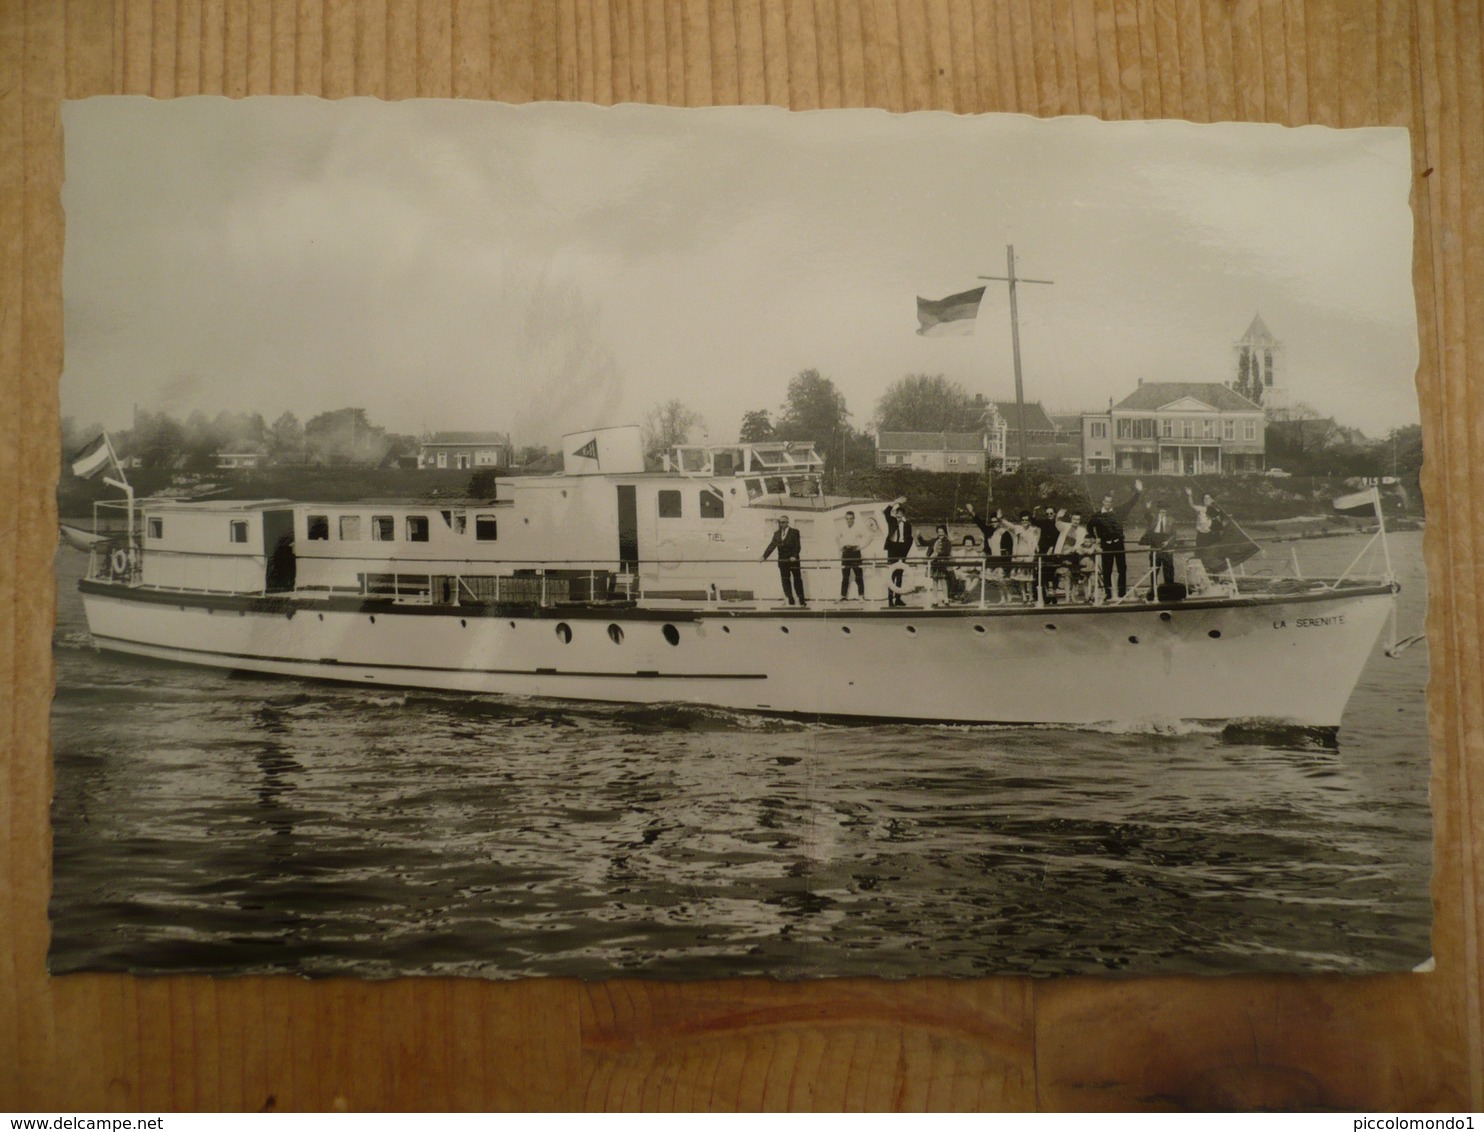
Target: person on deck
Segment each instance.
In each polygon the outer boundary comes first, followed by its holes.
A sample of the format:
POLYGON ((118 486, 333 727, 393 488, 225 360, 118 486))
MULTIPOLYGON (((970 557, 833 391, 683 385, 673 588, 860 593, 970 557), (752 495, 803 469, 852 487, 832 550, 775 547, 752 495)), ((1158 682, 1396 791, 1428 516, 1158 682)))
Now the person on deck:
POLYGON ((1064 591, 1069 600, 1087 600, 1091 596, 1082 591, 1084 584, 1090 586, 1095 569, 1096 542, 1089 534, 1080 512, 1068 513, 1064 510, 1058 512, 1057 522, 1059 537, 1053 549, 1053 556, 1058 564, 1057 571, 1058 588, 1064 591))
MULTIPOLYGON (((1152 548, 1155 568, 1159 581, 1166 585, 1173 585, 1175 578, 1174 557, 1168 548, 1176 537, 1176 526, 1162 500, 1150 517, 1148 527, 1140 540, 1141 544, 1152 548)), ((1152 584, 1151 589, 1157 598, 1157 591, 1152 584)))
POLYGON ((1111 492, 1104 496, 1100 510, 1088 521, 1088 532, 1098 542, 1100 553, 1100 574, 1102 591, 1105 601, 1113 598, 1113 574, 1118 574, 1117 595, 1120 599, 1127 593, 1127 570, 1125 524, 1142 494, 1142 482, 1135 479, 1133 495, 1124 505, 1115 509, 1111 492))
POLYGON ((905 497, 899 497, 884 510, 886 525, 883 547, 888 566, 888 606, 901 606, 905 604, 901 597, 905 573, 901 563, 905 562, 913 547, 913 527, 906 517, 904 509, 905 497))
POLYGON ((836 531, 836 543, 841 565, 840 599, 847 599, 850 582, 853 577, 859 598, 864 599, 863 562, 865 552, 874 538, 874 533, 861 524, 857 524, 855 511, 847 511, 844 516, 845 526, 836 531))
POLYGON ((1191 489, 1187 486, 1186 493, 1189 504, 1196 514, 1195 529, 1195 555, 1209 574, 1216 574, 1225 568, 1225 556, 1222 549, 1225 539, 1226 517, 1211 494, 1205 493, 1200 504, 1196 503, 1191 489))
POLYGON ((1060 534, 1057 522, 1057 512, 1054 507, 1046 506, 1039 512, 1033 512, 1031 521, 1039 533, 1039 537, 1036 581, 1038 592, 1045 603, 1054 603, 1054 596, 1051 592, 1054 571, 1052 560, 1053 553, 1060 534))
POLYGON ((917 545, 928 550, 930 573, 932 588, 933 604, 940 605, 947 603, 954 580, 951 564, 953 553, 953 545, 946 526, 941 524, 936 527, 935 537, 929 541, 918 536, 917 545))
POLYGON ((770 557, 774 551, 778 550, 778 565, 783 593, 789 605, 794 605, 797 592, 797 605, 807 608, 801 568, 801 536, 798 530, 791 527, 789 517, 784 515, 777 518, 778 527, 761 557, 764 561, 770 557))

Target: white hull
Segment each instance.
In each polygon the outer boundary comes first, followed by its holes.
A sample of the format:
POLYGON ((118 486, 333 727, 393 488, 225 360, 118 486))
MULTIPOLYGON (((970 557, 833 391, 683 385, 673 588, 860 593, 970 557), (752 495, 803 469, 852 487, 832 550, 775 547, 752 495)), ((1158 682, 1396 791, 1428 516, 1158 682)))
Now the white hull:
POLYGON ((587 607, 512 614, 386 603, 172 597, 105 585, 84 588, 83 598, 92 634, 103 649, 200 665, 354 683, 630 703, 689 702, 748 711, 963 722, 1087 725, 1252 720, 1302 727, 1335 728, 1393 604, 1386 588, 1316 596, 1185 602, 1168 606, 905 610, 604 610, 587 607))

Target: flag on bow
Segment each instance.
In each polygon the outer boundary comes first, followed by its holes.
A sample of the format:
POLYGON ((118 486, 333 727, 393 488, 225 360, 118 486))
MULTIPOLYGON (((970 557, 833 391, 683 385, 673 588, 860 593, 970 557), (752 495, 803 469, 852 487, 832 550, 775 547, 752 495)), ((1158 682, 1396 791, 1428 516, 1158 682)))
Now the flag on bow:
POLYGON ((971 335, 974 331, 974 323, 986 288, 979 287, 974 289, 937 300, 917 298, 917 311, 920 325, 917 334, 924 336, 971 335))
POLYGON ((1374 514, 1379 522, 1380 518, 1380 489, 1374 485, 1363 491, 1343 496, 1332 501, 1335 511, 1361 518, 1368 514, 1374 514))
POLYGON ((107 434, 103 433, 87 445, 74 456, 71 467, 73 475, 79 478, 88 479, 93 477, 107 469, 111 463, 117 465, 117 459, 114 454, 107 434))

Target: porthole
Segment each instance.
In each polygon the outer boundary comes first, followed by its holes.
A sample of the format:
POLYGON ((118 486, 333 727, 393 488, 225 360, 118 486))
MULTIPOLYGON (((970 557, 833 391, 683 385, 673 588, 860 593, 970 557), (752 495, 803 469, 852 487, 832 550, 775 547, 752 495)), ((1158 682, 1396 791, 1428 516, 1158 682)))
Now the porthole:
POLYGON ((509 622, 509 626, 513 629, 516 628, 516 623, 513 619, 509 622))
POLYGON ((678 629, 672 624, 664 624, 662 631, 665 640, 672 646, 678 646, 680 639, 680 635, 678 629))
POLYGON ((321 613, 317 615, 319 621, 323 622, 325 616, 321 613))
POLYGON ((841 626, 841 630, 843 634, 847 635, 851 635, 851 628, 848 626, 841 626))
POLYGON ((1208 637, 1215 639, 1221 638, 1222 634, 1220 630, 1214 629, 1208 631, 1208 637))
POLYGON ((376 619, 375 615, 369 615, 369 622, 375 625, 376 619))
POLYGON ((1139 638, 1135 635, 1131 635, 1128 639, 1129 643, 1134 644, 1139 644, 1139 638))
POLYGON ((616 624, 610 624, 607 628, 607 634, 611 641, 616 644, 621 644, 624 637, 624 633, 622 627, 616 624))
POLYGON ((915 626, 909 625, 905 627, 906 631, 909 635, 916 635, 917 631, 915 626))
POLYGON ((731 630, 729 626, 724 625, 721 627, 723 634, 730 634, 731 630))
POLYGON ((460 624, 461 628, 467 628, 467 623, 466 619, 460 619, 460 624))
POLYGON ((1055 632, 1057 628, 1056 624, 1052 623, 1045 623, 1044 627, 1045 631, 1050 632, 1055 632))
POLYGON ((789 634, 790 630, 788 626, 782 625, 779 630, 784 634, 789 634))
POLYGON ((973 627, 974 632, 981 634, 985 634, 986 630, 985 626, 980 624, 975 624, 973 627))
POLYGON ((564 622, 560 622, 555 627, 555 632, 557 637, 565 644, 570 643, 572 639, 572 631, 570 626, 564 622))
POLYGON ((1172 620, 1172 614, 1168 611, 1162 611, 1159 615, 1161 621, 1168 622, 1172 620))

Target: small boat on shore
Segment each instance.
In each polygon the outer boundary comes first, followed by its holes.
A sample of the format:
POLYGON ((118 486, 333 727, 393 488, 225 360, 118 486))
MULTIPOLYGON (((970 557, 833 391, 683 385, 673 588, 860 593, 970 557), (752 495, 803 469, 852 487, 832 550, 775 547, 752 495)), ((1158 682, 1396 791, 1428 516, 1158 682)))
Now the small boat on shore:
POLYGON ((1216 722, 1318 729, 1331 734, 1394 605, 1392 577, 1255 579, 1191 570, 1185 585, 1156 586, 1154 553, 1132 550, 1128 594, 1111 596, 1063 562, 1034 563, 1039 583, 1028 588, 1001 584, 993 560, 965 566, 952 599, 931 592, 928 563, 889 564, 877 554, 864 556, 865 598, 838 599, 842 568, 837 538, 849 511, 879 545, 887 502, 825 495, 821 459, 807 443, 679 447, 661 471, 645 471, 637 429, 621 427, 567 436, 564 474, 499 479, 495 498, 456 504, 139 501, 127 535, 90 540, 91 566, 79 586, 93 640, 100 649, 161 660, 356 684, 634 703, 686 702, 800 716, 1071 726, 1216 722), (762 556, 784 517, 798 533, 808 606, 782 602, 778 566, 762 556))

